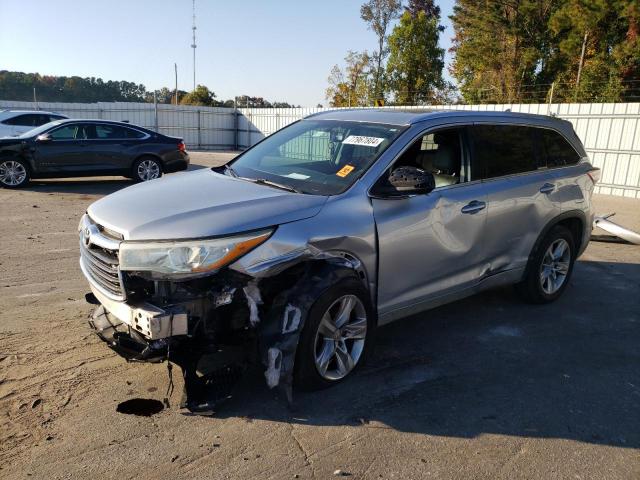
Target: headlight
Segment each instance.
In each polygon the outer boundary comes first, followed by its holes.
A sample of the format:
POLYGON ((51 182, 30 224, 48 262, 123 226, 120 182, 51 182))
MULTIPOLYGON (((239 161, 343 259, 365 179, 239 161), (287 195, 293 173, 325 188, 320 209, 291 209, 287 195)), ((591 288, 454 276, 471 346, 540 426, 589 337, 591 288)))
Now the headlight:
POLYGON ((120 269, 127 271, 149 271, 166 274, 172 274, 187 277, 204 273, 211 273, 230 263, 265 241, 272 234, 271 230, 224 238, 178 241, 134 242, 121 242, 119 253, 120 269))

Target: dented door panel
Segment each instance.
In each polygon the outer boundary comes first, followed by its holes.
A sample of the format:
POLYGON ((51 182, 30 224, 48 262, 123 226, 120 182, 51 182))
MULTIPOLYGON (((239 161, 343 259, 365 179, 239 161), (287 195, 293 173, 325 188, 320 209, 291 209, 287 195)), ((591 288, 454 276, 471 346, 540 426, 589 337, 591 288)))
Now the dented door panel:
POLYGON ((484 236, 487 213, 486 208, 471 213, 462 213, 462 209, 473 202, 487 202, 482 185, 478 182, 437 189, 429 194, 400 199, 373 199, 374 214, 378 233, 379 263, 378 308, 380 316, 386 318, 395 317, 392 313, 427 302, 436 297, 468 288, 478 282, 485 272, 484 236))

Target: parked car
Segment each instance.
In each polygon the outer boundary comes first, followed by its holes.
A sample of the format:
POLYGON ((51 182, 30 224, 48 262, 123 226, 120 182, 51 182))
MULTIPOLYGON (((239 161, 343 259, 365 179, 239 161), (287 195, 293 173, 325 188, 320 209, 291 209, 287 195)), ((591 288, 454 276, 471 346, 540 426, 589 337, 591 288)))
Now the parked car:
POLYGON ((19 188, 25 186, 31 178, 44 178, 113 175, 122 175, 138 181, 146 181, 159 178, 162 174, 186 169, 190 161, 183 139, 163 135, 129 123, 97 120, 58 120, 44 125, 14 138, 0 139, 0 185, 6 188, 19 188))
POLYGON ((109 346, 127 358, 145 361, 170 360, 183 367, 189 408, 196 411, 212 408, 211 401, 227 394, 208 390, 227 383, 207 380, 248 359, 254 347, 264 365, 267 384, 315 389, 345 380, 363 361, 379 326, 499 285, 514 284, 526 300, 537 303, 552 302, 563 294, 572 275, 574 263, 589 241, 593 215, 591 196, 600 171, 592 166, 570 123, 551 117, 502 112, 339 110, 312 115, 269 136, 224 167, 200 170, 165 180, 126 188, 93 203, 79 224, 81 267, 92 291, 87 300, 98 304, 90 324, 109 346), (209 365, 218 357, 217 369, 203 370, 201 359, 206 356, 209 365))
POLYGON ((0 113, 0 137, 11 137, 20 135, 47 123, 54 121, 69 118, 61 114, 51 112, 43 111, 13 110, 2 110, 0 113))

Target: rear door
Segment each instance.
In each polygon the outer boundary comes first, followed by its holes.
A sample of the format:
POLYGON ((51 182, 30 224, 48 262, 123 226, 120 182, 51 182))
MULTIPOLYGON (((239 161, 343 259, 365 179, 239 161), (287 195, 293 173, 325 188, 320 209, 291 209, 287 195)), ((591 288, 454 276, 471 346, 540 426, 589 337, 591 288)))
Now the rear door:
POLYGON ((140 138, 145 137, 143 133, 131 129, 123 126, 112 124, 106 124, 95 123, 91 139, 91 142, 97 164, 101 169, 105 170, 118 171, 125 170, 130 168, 130 148, 137 142, 136 135, 140 138))
POLYGON ((546 167, 546 162, 537 140, 537 129, 529 126, 506 124, 492 124, 483 123, 474 125, 471 129, 474 160, 482 166, 482 181, 488 196, 488 209, 485 245, 488 266, 487 275, 525 266, 536 239, 547 223, 561 212, 561 204, 557 200, 557 192, 554 180, 555 174, 546 167))

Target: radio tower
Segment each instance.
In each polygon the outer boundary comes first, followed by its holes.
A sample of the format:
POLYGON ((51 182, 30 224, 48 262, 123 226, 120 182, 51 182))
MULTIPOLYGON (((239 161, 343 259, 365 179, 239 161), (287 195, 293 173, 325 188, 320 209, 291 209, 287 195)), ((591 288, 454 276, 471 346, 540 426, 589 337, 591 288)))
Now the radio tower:
POLYGON ((197 48, 196 41, 196 25, 195 4, 195 0, 192 0, 193 8, 193 13, 192 36, 192 42, 191 47, 193 50, 193 89, 195 92, 196 86, 196 46, 197 48))

